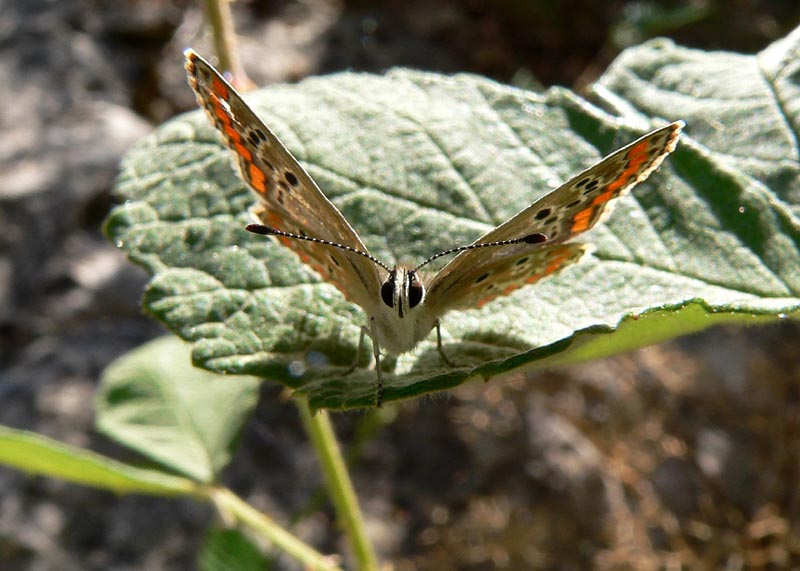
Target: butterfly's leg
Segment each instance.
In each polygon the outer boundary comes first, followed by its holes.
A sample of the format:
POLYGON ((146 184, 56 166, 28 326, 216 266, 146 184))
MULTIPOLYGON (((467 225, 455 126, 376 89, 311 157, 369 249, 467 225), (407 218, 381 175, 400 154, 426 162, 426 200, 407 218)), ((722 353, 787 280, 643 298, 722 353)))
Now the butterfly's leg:
POLYGON ((437 335, 437 349, 442 359, 448 366, 453 367, 458 366, 450 360, 445 353, 443 349, 441 337, 440 323, 438 319, 435 324, 436 331, 437 335))
POLYGON ((377 387, 376 403, 377 407, 381 407, 383 399, 383 387, 382 374, 380 364, 380 353, 379 346, 373 333, 374 327, 374 318, 370 318, 370 329, 363 325, 361 329, 356 357, 352 365, 346 372, 346 374, 352 373, 359 363, 362 353, 364 344, 365 336, 369 335, 372 340, 373 346, 373 353, 376 365, 377 387))
POLYGON ((371 327, 370 335, 373 345, 373 353, 375 360, 375 364, 377 379, 377 383, 376 406, 381 408, 383 399, 383 384, 380 359, 380 348, 376 339, 377 339, 375 332, 375 317, 370 317, 370 329, 371 327))
POLYGON ((358 344, 357 351, 355 358, 351 366, 345 373, 347 375, 351 374, 355 370, 358 365, 360 361, 363 349, 364 341, 367 330, 365 326, 361 326, 360 335, 358 344))

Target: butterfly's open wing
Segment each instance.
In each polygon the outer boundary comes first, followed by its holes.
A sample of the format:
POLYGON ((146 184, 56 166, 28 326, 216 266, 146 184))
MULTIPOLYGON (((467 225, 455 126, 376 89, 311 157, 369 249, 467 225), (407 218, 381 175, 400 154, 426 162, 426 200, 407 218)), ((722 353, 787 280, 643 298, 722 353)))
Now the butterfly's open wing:
MULTIPOLYGON (((541 233, 548 237, 545 244, 519 244, 508 246, 467 250, 458 255, 435 276, 428 287, 426 303, 443 311, 452 307, 457 294, 479 290, 482 283, 499 274, 508 280, 520 266, 513 265, 518 263, 531 269, 534 282, 541 277, 539 258, 544 256, 544 266, 553 268, 548 274, 580 258, 583 251, 562 248, 575 245, 562 243, 592 228, 609 212, 612 203, 650 175, 674 149, 684 123, 678 121, 648 134, 605 158, 532 204, 507 221, 478 239, 475 243, 485 243, 520 238, 530 234, 541 233), (549 265, 546 260, 549 255, 556 256, 549 265), (529 257, 524 263, 518 262, 529 257)), ((518 273, 514 284, 523 285, 528 277, 518 273)), ((508 292, 515 289, 506 284, 508 292)))
POLYGON ((570 264, 577 262, 589 249, 588 245, 576 243, 542 245, 526 252, 519 252, 512 256, 507 255, 489 264, 477 264, 465 270, 458 278, 434 283, 437 287, 432 289, 434 297, 426 299, 426 303, 432 303, 431 308, 438 312, 438 306, 446 310, 479 308, 501 295, 507 295, 522 286, 532 284, 570 264))
MULTIPOLYGON (((186 50, 186 67, 190 84, 197 96, 197 100, 233 151, 242 177, 259 198, 259 203, 251 211, 264 224, 281 230, 342 244, 366 253, 366 248, 345 218, 323 193, 305 170, 267 126, 255 114, 231 85, 221 76, 217 70, 192 50, 186 50)), ((326 247, 296 239, 279 238, 283 244, 296 252, 302 260, 340 290, 350 300, 368 309, 374 303, 381 284, 378 267, 362 256, 331 247, 326 247)))

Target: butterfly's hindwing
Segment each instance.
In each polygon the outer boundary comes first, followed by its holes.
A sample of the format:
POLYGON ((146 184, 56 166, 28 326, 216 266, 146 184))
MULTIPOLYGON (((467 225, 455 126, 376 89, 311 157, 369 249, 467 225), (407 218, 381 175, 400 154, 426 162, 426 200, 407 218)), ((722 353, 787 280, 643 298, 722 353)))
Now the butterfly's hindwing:
POLYGON ((437 298, 429 299, 429 303, 445 305, 449 309, 459 309, 480 308, 497 297, 509 294, 523 286, 533 284, 571 264, 578 262, 589 249, 585 244, 569 243, 567 244, 543 245, 529 251, 520 253, 514 256, 507 256, 493 264, 477 266, 448 281, 439 291, 434 290, 434 294, 448 300, 446 303, 437 298))

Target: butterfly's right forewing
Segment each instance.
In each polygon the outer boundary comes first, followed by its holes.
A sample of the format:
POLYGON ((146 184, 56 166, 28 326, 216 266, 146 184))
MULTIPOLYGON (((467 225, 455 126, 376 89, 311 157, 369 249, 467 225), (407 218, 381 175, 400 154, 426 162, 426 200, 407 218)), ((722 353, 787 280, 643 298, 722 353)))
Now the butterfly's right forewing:
MULTIPOLYGON (((233 151, 241 175, 260 201, 251 211, 264 224, 284 231, 338 243, 366 253, 366 248, 346 219, 322 192, 305 170, 267 126, 255 114, 232 86, 207 62, 191 49, 185 52, 189 82, 196 94, 198 101, 233 151)), ((279 238, 283 244, 296 252, 302 260, 340 290, 347 298, 368 310, 376 302, 381 283, 378 267, 365 258, 342 250, 294 239, 279 238)))

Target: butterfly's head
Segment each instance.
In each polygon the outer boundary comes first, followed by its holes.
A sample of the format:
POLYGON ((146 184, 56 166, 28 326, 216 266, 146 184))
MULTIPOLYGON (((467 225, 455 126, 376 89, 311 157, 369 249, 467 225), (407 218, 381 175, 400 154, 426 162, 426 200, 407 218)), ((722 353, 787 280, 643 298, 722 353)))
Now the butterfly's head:
POLYGON ((381 299, 386 306, 394 310, 400 319, 408 315, 410 310, 419 305, 424 300, 425 289, 416 271, 402 266, 396 266, 389 273, 380 290, 381 299))

